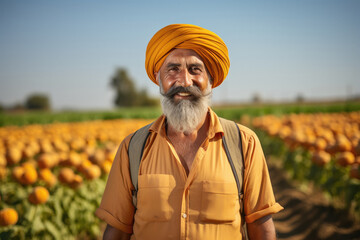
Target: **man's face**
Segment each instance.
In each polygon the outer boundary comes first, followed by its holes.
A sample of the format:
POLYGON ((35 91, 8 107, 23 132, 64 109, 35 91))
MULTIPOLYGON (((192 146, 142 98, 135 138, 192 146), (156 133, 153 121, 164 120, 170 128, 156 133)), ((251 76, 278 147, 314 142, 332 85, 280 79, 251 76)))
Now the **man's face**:
MULTIPOLYGON (((161 88, 163 92, 163 94, 167 94, 172 87, 176 87, 180 86, 185 87, 193 86, 199 89, 201 93, 208 88, 209 80, 209 75, 205 66, 205 65, 200 57, 195 51, 187 49, 174 49, 167 57, 161 67, 159 71, 155 73, 156 79, 159 85, 161 84, 161 88)), ((172 97, 175 102, 182 100, 190 100, 195 97, 190 93, 185 91, 181 91, 175 93, 172 97)))
POLYGON ((164 62, 158 73, 155 73, 157 81, 160 86, 160 92, 162 95, 162 100, 161 102, 164 114, 167 118, 168 123, 178 132, 190 133, 195 130, 204 119, 208 110, 212 92, 212 87, 209 79, 209 75, 202 60, 193 50, 179 49, 174 49, 169 55, 164 62))

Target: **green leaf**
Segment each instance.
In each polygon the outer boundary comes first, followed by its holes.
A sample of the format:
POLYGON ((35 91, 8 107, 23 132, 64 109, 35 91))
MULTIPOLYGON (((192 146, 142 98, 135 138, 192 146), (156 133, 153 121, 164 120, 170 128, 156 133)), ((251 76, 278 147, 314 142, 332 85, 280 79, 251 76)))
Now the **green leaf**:
POLYGON ((68 215, 71 221, 75 221, 76 220, 76 216, 77 204, 74 202, 72 202, 69 207, 68 210, 68 215))
POLYGON ((42 221, 40 216, 35 216, 35 218, 33 222, 32 223, 32 232, 37 233, 41 231, 45 230, 45 227, 42 221))
POLYGON ((59 230, 58 230, 54 224, 49 221, 45 221, 44 224, 46 229, 54 238, 55 239, 61 239, 61 234, 59 230))

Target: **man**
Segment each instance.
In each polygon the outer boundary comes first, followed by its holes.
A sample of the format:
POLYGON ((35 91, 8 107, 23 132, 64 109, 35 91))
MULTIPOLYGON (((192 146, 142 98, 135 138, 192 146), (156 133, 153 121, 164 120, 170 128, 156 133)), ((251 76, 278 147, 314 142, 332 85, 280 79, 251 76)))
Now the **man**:
MULTIPOLYGON (((174 24, 165 27, 156 33, 150 41, 147 48, 145 65, 149 78, 161 88, 163 114, 150 127, 150 134, 145 146, 139 169, 136 212, 132 200, 132 191, 134 187, 131 181, 129 169, 128 147, 132 134, 122 142, 114 161, 100 207, 96 210, 96 215, 107 222, 104 239, 202 239, 206 240, 219 239, 242 239, 241 230, 242 222, 236 182, 222 144, 223 129, 216 114, 209 108, 212 89, 220 85, 227 75, 230 64, 226 44, 215 33, 197 26, 185 24, 174 24)), ((283 209, 275 200, 264 156, 258 139, 254 133, 246 127, 239 125, 243 144, 245 168, 244 175, 244 209, 249 239, 275 239, 275 230, 271 215, 283 209)))

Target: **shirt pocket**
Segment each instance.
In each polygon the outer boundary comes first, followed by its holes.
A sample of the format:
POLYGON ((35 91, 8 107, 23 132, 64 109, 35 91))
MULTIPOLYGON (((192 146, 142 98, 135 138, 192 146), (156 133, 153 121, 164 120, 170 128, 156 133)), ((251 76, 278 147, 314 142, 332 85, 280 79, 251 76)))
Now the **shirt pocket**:
POLYGON ((202 185, 201 207, 200 216, 199 214, 200 221, 212 223, 231 223, 235 221, 239 212, 238 194, 237 187, 236 183, 230 182, 220 182, 204 181, 202 185))
POLYGON ((146 221, 169 221, 173 213, 173 210, 169 203, 169 197, 175 181, 173 176, 164 174, 146 174, 142 175, 139 175, 138 179, 137 210, 136 214, 141 218, 146 221))

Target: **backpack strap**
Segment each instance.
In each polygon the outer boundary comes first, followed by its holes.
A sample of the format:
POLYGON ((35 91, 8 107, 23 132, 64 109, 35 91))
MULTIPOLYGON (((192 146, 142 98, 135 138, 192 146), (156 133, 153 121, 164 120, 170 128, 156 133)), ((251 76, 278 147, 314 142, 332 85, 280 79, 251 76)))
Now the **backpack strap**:
POLYGON ((133 206, 134 204, 135 210, 137 207, 137 198, 138 184, 138 180, 139 168, 144 149, 146 142, 146 141, 150 134, 149 128, 151 127, 152 123, 149 124, 141 128, 134 133, 130 140, 128 149, 129 163, 131 180, 135 189, 132 192, 133 206))
POLYGON ((230 165, 238 188, 238 192, 240 207, 240 215, 242 219, 243 226, 241 227, 242 231, 243 239, 248 239, 246 223, 244 217, 245 216, 243 198, 244 200, 243 184, 245 163, 244 162, 244 157, 243 152, 241 135, 240 130, 238 126, 235 122, 219 117, 219 119, 224 131, 224 134, 222 138, 225 151, 230 165))

